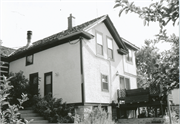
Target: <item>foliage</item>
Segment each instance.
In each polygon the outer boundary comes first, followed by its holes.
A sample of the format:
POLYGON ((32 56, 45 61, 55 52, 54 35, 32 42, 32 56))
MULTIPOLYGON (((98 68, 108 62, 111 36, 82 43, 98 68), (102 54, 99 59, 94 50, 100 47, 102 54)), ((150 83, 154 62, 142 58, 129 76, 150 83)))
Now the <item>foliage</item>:
POLYGON ((152 76, 151 74, 154 72, 155 68, 155 66, 154 66, 156 63, 157 58, 159 58, 158 49, 155 45, 156 43, 154 41, 150 40, 146 40, 145 43, 145 44, 140 50, 136 52, 136 62, 138 78, 138 82, 140 86, 141 87, 145 86, 143 87, 149 86, 149 84, 143 82, 147 82, 147 80, 149 80, 152 76))
POLYGON ((129 11, 138 14, 140 18, 144 20, 144 25, 149 25, 149 22, 158 22, 160 27, 160 32, 156 35, 158 39, 152 40, 146 40, 145 43, 146 46, 141 48, 137 53, 136 55, 137 59, 136 63, 137 65, 137 72, 139 76, 138 80, 142 83, 147 82, 147 84, 154 83, 158 84, 157 85, 161 83, 167 90, 163 90, 167 93, 175 88, 179 88, 179 37, 175 36, 174 34, 169 37, 167 36, 166 31, 167 30, 163 28, 170 22, 173 22, 173 27, 179 18, 179 0, 161 0, 157 2, 153 2, 148 6, 150 7, 138 7, 133 3, 135 2, 130 2, 127 0, 116 0, 116 4, 113 8, 119 7, 121 8, 119 14, 120 17, 123 11, 125 11, 126 15, 129 11), (172 44, 172 46, 171 50, 166 51, 162 53, 158 53, 157 49, 154 47, 156 43, 160 42, 160 41, 164 42, 168 42, 172 44))
POLYGON ((13 77, 10 79, 10 85, 14 86, 13 87, 13 88, 9 90, 10 95, 9 96, 9 100, 11 104, 19 104, 18 100, 16 99, 20 98, 22 93, 28 94, 28 98, 29 96, 29 86, 28 79, 24 78, 26 77, 24 76, 22 71, 21 71, 17 73, 12 73, 12 71, 9 75, 9 77, 13 77))
MULTIPOLYGON (((171 113, 171 120, 172 124, 179 124, 180 120, 179 119, 179 115, 174 111, 172 112, 171 113)), ((170 120, 169 116, 166 115, 162 118, 164 118, 164 123, 162 124, 170 124, 170 120)), ((179 107, 178 110, 179 112, 179 107)))
MULTIPOLYGON (((160 30, 160 32, 158 36, 166 36, 166 30, 163 30, 163 29, 169 22, 173 22, 173 26, 175 25, 177 20, 179 20, 179 0, 160 0, 157 2, 153 2, 147 7, 139 7, 134 4, 134 2, 130 2, 127 0, 116 0, 116 6, 115 4, 114 8, 119 7, 121 8, 119 14, 120 17, 123 11, 125 11, 126 15, 129 11, 138 14, 140 18, 144 20, 144 25, 146 25, 146 23, 149 27, 149 22, 159 22, 160 30)), ((179 25, 179 22, 178 23, 179 25)))
MULTIPOLYGON (((9 96, 9 89, 10 91, 13 87, 14 86, 10 85, 10 79, 12 78, 8 78, 8 79, 4 76, 3 75, 3 80, 4 81, 0 82, 0 123, 7 124, 24 124, 18 116, 19 115, 18 110, 20 108, 24 108, 21 106, 23 102, 27 101, 28 99, 26 94, 22 94, 21 97, 23 98, 18 99, 19 103, 19 105, 10 105, 10 104, 7 100, 7 99, 9 96)), ((30 123, 30 121, 28 122, 26 119, 26 124, 29 123, 30 123)))
POLYGON ((34 96, 34 100, 33 100, 35 105, 34 106, 34 110, 43 116, 44 116, 45 119, 49 119, 47 120, 52 123, 58 123, 56 122, 63 123, 73 123, 74 121, 74 119, 72 115, 74 115, 73 108, 74 110, 73 106, 68 106, 65 101, 64 104, 62 98, 57 99, 52 97, 51 94, 49 94, 47 95, 46 96, 42 98, 37 96, 34 96))
POLYGON ((170 93, 168 92, 174 89, 179 88, 179 39, 177 36, 173 35, 165 41, 171 43, 172 46, 170 50, 166 50, 166 51, 160 53, 160 51, 158 54, 158 50, 155 46, 157 40, 154 41, 150 40, 145 41, 145 46, 144 46, 136 53, 136 57, 137 73, 139 76, 138 81, 141 82, 139 83, 147 86, 150 84, 155 83, 156 85, 160 84, 166 88, 165 92, 170 93))
MULTIPOLYGON (((86 116, 84 117, 85 119, 81 122, 79 123, 82 124, 115 124, 114 120, 113 122, 112 120, 110 116, 112 116, 100 107, 102 106, 98 106, 98 107, 93 109, 93 110, 88 112, 86 116)), ((75 120, 77 120, 76 118, 75 120)))

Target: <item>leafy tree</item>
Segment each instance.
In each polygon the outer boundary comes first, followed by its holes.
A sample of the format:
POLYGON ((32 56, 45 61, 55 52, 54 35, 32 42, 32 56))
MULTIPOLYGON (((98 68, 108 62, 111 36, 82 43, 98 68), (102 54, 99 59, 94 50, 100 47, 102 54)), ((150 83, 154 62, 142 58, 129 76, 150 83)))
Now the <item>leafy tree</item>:
POLYGON ((138 80, 142 83, 146 82, 146 84, 152 84, 154 83, 163 85, 166 89, 166 93, 170 93, 168 91, 173 90, 171 89, 179 88, 179 37, 175 36, 174 34, 169 37, 167 36, 165 26, 170 22, 172 22, 173 26, 177 23, 178 24, 180 23, 176 21, 179 19, 179 0, 161 0, 157 2, 154 2, 147 7, 139 7, 134 4, 134 2, 130 2, 127 0, 116 0, 116 4, 113 8, 119 7, 121 8, 119 14, 120 17, 123 11, 127 14, 129 11, 138 14, 140 18, 144 20, 144 25, 148 25, 149 27, 149 22, 158 22, 160 27, 160 32, 156 35, 158 39, 152 40, 146 40, 145 43, 146 46, 142 47, 136 54, 136 56, 137 72, 139 76, 138 80), (155 48, 155 44, 159 42, 163 42, 167 42, 171 43, 172 47, 170 50, 165 51, 161 53, 158 53, 157 48, 155 48))
POLYGON ((138 82, 139 82, 141 86, 149 86, 149 84, 153 84, 153 83, 157 84, 161 84, 162 86, 166 87, 167 91, 170 91, 174 89, 179 88, 179 37, 173 35, 165 41, 168 42, 172 45, 170 46, 172 46, 170 50, 167 50, 163 52, 159 52, 157 47, 155 47, 157 40, 146 40, 145 42, 145 46, 142 47, 136 54, 136 61, 138 78, 138 82))
POLYGON ((145 44, 140 50, 136 52, 136 60, 137 72, 138 76, 137 80, 139 87, 147 87, 150 85, 146 82, 151 79, 152 79, 152 74, 155 70, 156 68, 155 66, 157 59, 160 55, 158 52, 160 50, 156 47, 155 46, 156 44, 157 43, 152 40, 147 40, 146 39, 145 44))
MULTIPOLYGON (((120 17, 123 11, 125 11, 126 15, 129 11, 138 14, 140 18, 144 20, 144 25, 146 25, 146 23, 149 27, 149 22, 159 22, 160 29, 160 33, 157 35, 161 37, 159 38, 165 37, 163 38, 167 38, 166 34, 166 30, 165 29, 163 30, 164 26, 165 27, 171 20, 173 24, 173 27, 175 25, 177 20, 179 20, 179 0, 161 0, 157 2, 153 2, 153 3, 148 6, 150 7, 139 7, 134 4, 134 2, 130 2, 127 0, 116 0, 116 6, 115 4, 114 8, 119 7, 121 7, 119 14, 120 17)), ((179 24, 179 22, 176 23, 179 24)))

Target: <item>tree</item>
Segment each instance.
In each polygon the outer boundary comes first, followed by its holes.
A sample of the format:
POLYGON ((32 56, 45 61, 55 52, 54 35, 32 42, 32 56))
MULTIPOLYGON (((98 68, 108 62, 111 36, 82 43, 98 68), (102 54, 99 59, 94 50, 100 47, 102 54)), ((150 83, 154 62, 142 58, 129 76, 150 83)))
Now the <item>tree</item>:
POLYGON ((137 77, 138 86, 141 87, 147 87, 150 85, 146 83, 149 79, 152 79, 152 74, 155 70, 155 66, 154 66, 156 63, 157 58, 161 55, 157 52, 160 50, 156 47, 155 46, 156 43, 152 40, 147 40, 146 39, 145 44, 140 50, 136 52, 136 62, 138 78, 137 77))
MULTIPOLYGON (((166 29, 163 28, 170 22, 172 22, 174 27, 174 25, 175 25, 177 20, 179 20, 179 0, 161 0, 158 2, 154 2, 147 7, 139 7, 134 4, 134 2, 130 2, 127 0, 116 0, 116 4, 114 7, 114 8, 119 7, 121 7, 119 14, 120 17, 123 11, 125 11, 126 15, 129 11, 138 14, 140 18, 144 20, 144 25, 146 25, 146 23, 149 27, 149 22, 159 22, 160 30, 159 34, 156 36, 159 36, 159 38, 167 38, 166 33, 166 29)), ((179 22, 177 22, 178 26, 179 24, 179 22)))
MULTIPOLYGON (((144 80, 145 78, 147 84, 149 84, 154 83, 163 85, 166 89, 166 93, 170 93, 168 91, 172 90, 176 88, 179 88, 179 37, 172 35, 169 37, 167 36, 165 26, 170 22, 172 22, 172 25, 178 24, 180 23, 176 21, 179 19, 179 0, 162 0, 158 2, 154 2, 147 7, 139 7, 134 4, 134 2, 130 2, 127 0, 116 0, 116 4, 113 8, 119 7, 121 8, 119 14, 120 17, 123 11, 125 11, 126 15, 129 11, 138 14, 140 18, 144 20, 144 25, 148 25, 149 27, 149 22, 158 22, 160 27, 160 32, 156 35, 158 39, 152 40, 146 40, 145 42, 146 46, 141 48, 137 53, 136 55, 137 63, 137 72, 139 75, 139 77, 144 77, 144 80), (172 47, 171 49, 161 53, 157 53, 156 49, 153 44, 160 42, 167 42, 171 43, 172 47)), ((141 79, 143 78, 138 78, 141 79)))
POLYGON ((156 84, 160 84, 166 88, 165 92, 168 91, 170 91, 174 89, 179 88, 179 37, 173 35, 165 41, 171 43, 172 46, 171 49, 163 52, 159 52, 157 47, 155 47, 157 40, 146 40, 145 42, 145 46, 142 47, 136 54, 136 61, 138 78, 138 82, 139 82, 141 86, 149 86, 149 84, 151 84, 155 83, 156 84))

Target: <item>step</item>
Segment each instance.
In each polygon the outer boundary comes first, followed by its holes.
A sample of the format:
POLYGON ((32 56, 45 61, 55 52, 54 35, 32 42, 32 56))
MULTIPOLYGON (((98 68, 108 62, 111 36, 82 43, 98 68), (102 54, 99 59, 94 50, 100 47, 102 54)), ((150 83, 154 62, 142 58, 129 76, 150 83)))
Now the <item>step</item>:
POLYGON ((34 110, 20 110, 19 113, 23 114, 30 113, 34 113, 34 110))
MULTIPOLYGON (((33 120, 33 121, 29 123, 31 124, 38 124, 42 123, 43 124, 47 124, 45 123, 49 124, 47 120, 33 120)), ((28 121, 32 119, 27 119, 28 121)))
POLYGON ((21 117, 25 117, 23 118, 28 117, 36 117, 40 115, 36 113, 24 113, 22 114, 21 112, 21 117))
POLYGON ((35 121, 38 120, 44 120, 44 117, 39 117, 41 116, 37 117, 23 117, 28 120, 34 119, 35 121))

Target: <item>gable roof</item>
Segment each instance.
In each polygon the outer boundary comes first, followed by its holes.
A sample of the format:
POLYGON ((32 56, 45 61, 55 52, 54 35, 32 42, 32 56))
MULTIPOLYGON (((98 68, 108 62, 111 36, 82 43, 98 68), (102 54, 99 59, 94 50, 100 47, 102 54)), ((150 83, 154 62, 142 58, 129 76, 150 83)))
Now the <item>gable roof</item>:
POLYGON ((140 48, 136 46, 130 42, 125 39, 121 37, 121 38, 127 47, 136 51, 140 49, 140 48))
POLYGON ((16 50, 8 47, 2 46, 0 46, 0 56, 3 57, 8 57, 11 53, 15 51, 16 50))
POLYGON ((107 14, 103 16, 99 17, 84 23, 76 26, 71 29, 68 29, 55 34, 35 42, 30 46, 29 47, 25 46, 18 49, 8 57, 10 62, 11 61, 12 61, 23 57, 29 54, 35 53, 52 47, 68 42, 80 38, 78 37, 82 37, 86 39, 90 39, 93 38, 93 35, 88 33, 86 30, 91 28, 95 25, 97 25, 102 22, 104 22, 106 26, 115 40, 119 48, 118 51, 120 54, 124 54, 128 53, 128 50, 120 37, 113 24, 107 14))

